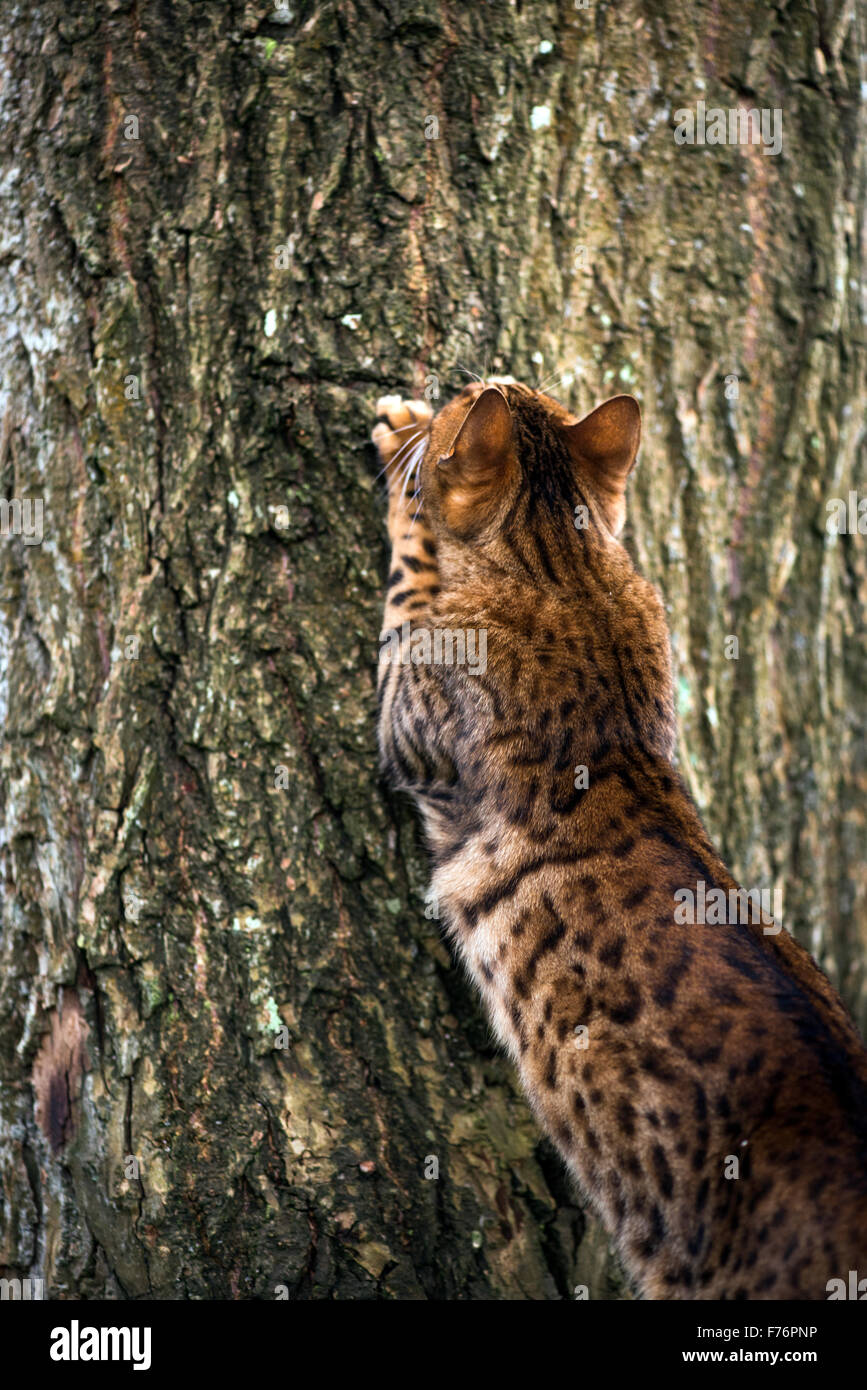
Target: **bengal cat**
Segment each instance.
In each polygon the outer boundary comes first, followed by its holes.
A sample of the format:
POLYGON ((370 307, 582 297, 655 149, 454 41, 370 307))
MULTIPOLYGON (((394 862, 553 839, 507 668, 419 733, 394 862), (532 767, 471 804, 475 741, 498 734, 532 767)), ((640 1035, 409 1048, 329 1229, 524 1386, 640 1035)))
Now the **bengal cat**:
POLYGON ((867 1054, 838 995, 804 948, 755 910, 743 925, 678 925, 675 892, 687 888, 736 890, 673 763, 675 720, 667 627, 659 594, 636 570, 618 539, 625 517, 625 488, 639 445, 640 409, 630 396, 614 397, 579 422, 548 395, 503 379, 470 385, 433 417, 426 403, 383 398, 374 435, 389 483, 388 527, 393 547, 381 651, 379 741, 385 772, 420 808, 434 865, 432 889, 442 920, 482 995, 497 1033, 514 1058, 532 1107, 616 1243, 624 1267, 642 1296, 657 1299, 825 1299, 833 1279, 867 1276, 867 1054), (486 633, 486 661, 473 668, 432 646, 435 631, 486 633))

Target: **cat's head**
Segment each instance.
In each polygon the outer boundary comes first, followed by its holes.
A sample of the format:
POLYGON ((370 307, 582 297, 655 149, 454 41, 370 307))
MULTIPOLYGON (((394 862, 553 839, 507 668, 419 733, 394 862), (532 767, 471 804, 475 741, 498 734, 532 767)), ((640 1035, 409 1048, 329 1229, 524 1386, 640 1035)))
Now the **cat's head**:
POLYGON ((624 525, 626 483, 638 453, 641 411, 632 396, 615 396, 579 420, 549 396, 509 380, 477 383, 465 389, 434 418, 421 468, 421 491, 425 517, 435 536, 444 603, 456 602, 459 616, 467 604, 497 631, 511 633, 509 642, 490 640, 488 671, 504 670, 512 695, 532 705, 561 690, 575 668, 591 674, 597 690, 606 697, 597 708, 581 683, 577 692, 594 716, 583 721, 586 735, 601 742, 641 738, 669 759, 674 749, 675 727, 668 633, 662 600, 616 539, 624 525))
POLYGON ((572 526, 576 507, 586 508, 586 520, 610 537, 618 536, 624 524, 626 482, 636 458, 640 437, 640 410, 633 396, 617 395, 580 420, 552 398, 507 378, 470 384, 435 416, 421 476, 425 510, 436 531, 476 545, 492 544, 515 525, 545 529, 572 526))

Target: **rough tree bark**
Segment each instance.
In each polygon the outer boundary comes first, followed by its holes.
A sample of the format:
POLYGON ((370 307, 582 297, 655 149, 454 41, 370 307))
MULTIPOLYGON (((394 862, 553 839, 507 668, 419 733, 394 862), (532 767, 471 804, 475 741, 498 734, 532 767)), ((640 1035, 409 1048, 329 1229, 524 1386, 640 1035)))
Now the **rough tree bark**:
POLYGON ((534 381, 570 370, 557 392, 579 411, 622 389, 641 397, 646 441, 631 497, 630 546, 669 602, 683 719, 682 764, 712 832, 747 885, 785 888, 785 918, 837 981, 863 1025, 867 1011, 867 874, 864 855, 867 538, 826 534, 826 500, 863 490, 865 121, 859 91, 865 10, 841 3, 484 3, 431 0, 80 4, 39 0, 3 7, 1 124, 2 497, 44 501, 44 539, 2 538, 2 944, 0 948, 0 1264, 7 1275, 44 1277, 47 1297, 273 1297, 281 1284, 296 1298, 544 1298, 625 1295, 599 1231, 584 1218, 424 907, 426 862, 411 812, 386 797, 374 766, 374 674, 385 558, 382 491, 368 439, 373 401, 384 390, 450 392, 466 370, 498 369, 534 381), (698 102, 782 110, 783 150, 676 145, 673 112, 698 102))

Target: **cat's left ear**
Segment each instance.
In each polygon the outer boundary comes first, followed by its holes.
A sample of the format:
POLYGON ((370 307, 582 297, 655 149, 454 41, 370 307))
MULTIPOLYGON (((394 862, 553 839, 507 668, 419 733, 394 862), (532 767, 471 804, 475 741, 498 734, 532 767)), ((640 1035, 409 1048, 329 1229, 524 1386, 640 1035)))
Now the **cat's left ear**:
POLYGON ((626 481, 635 461, 640 441, 641 421, 639 403, 630 395, 620 395, 610 399, 581 420, 564 428, 564 434, 578 471, 589 483, 601 505, 606 522, 616 536, 622 530, 626 515, 625 499, 626 481))
POLYGON ((476 396, 449 450, 438 461, 436 476, 442 513, 450 529, 465 540, 476 535, 494 520, 508 498, 517 473, 511 413, 504 395, 497 387, 488 387, 476 396))

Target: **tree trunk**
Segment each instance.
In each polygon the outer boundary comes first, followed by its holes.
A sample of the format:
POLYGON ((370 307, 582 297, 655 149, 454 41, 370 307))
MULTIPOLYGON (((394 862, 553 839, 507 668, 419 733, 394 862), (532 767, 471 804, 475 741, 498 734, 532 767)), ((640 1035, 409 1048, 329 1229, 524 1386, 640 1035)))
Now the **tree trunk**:
POLYGON ((3 936, 0 945, 0 1264, 7 1275, 43 1277, 49 1298, 542 1298, 627 1296, 602 1234, 584 1215, 424 906, 427 861, 410 808, 388 798, 376 773, 374 676, 385 565, 384 492, 368 442, 374 399, 387 390, 445 399, 472 370, 545 381, 578 412, 624 389, 642 400, 645 443, 632 489, 628 544, 669 603, 683 725, 681 764, 715 839, 746 886, 785 887, 784 921, 818 956, 861 1021, 867 1016, 865 537, 827 533, 827 500, 865 486, 864 218, 867 145, 859 88, 866 10, 849 4, 505 3, 458 6, 439 0, 64 5, 40 0, 5 9, 0 130, 1 496, 35 505, 7 511, 1 564, 3 936), (676 143, 675 112, 697 104, 782 111, 783 149, 676 143))

